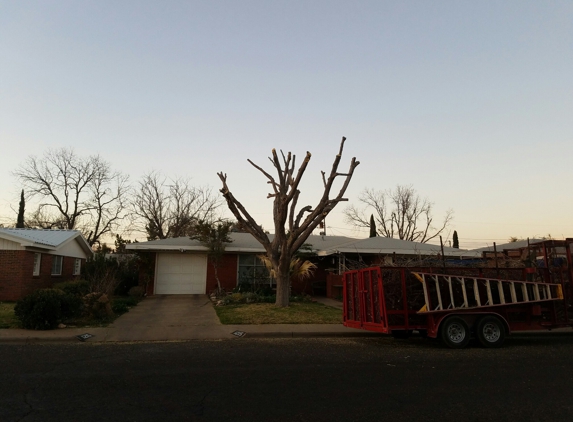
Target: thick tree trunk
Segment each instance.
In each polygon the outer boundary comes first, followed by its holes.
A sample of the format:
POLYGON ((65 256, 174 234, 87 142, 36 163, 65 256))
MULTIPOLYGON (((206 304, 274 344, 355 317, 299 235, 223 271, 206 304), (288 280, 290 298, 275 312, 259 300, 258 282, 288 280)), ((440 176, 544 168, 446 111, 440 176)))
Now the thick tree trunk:
POLYGON ((217 294, 218 296, 221 295, 222 291, 222 289, 218 274, 218 266, 216 263, 212 263, 214 269, 214 273, 217 284, 217 294))
POLYGON ((276 293, 276 300, 275 305, 278 307, 288 307, 290 303, 290 262, 291 258, 287 251, 283 250, 276 262, 275 271, 277 284, 276 293))
POLYGON ((279 274, 277 278, 276 296, 276 300, 275 305, 279 307, 289 307, 290 289, 290 276, 288 270, 285 274, 279 274))

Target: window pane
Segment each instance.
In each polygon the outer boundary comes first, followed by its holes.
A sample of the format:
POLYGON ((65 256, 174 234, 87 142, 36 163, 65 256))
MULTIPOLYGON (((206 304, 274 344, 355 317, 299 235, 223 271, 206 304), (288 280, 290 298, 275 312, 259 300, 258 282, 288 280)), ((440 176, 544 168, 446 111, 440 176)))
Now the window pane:
POLYGON ((51 274, 54 275, 61 275, 62 271, 62 263, 63 257, 61 256, 53 256, 52 261, 52 270, 51 274))
POLYGON ((81 259, 77 259, 76 257, 74 264, 74 270, 73 275, 79 275, 81 271, 81 259))
POLYGON ((269 285, 271 281, 268 270, 257 256, 253 254, 249 255, 239 255, 238 284, 245 283, 260 285, 269 285))
POLYGON ((255 261, 255 255, 239 255, 239 266, 245 266, 254 265, 255 261))
POLYGON ((33 275, 36 276, 40 274, 41 258, 41 254, 39 253, 35 253, 34 256, 34 262, 33 271, 33 275))

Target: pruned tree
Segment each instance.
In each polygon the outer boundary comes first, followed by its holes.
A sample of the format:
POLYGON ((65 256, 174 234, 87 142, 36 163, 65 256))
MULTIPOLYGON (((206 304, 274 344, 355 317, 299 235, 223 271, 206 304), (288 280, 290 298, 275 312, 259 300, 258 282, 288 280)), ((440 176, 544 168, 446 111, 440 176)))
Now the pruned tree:
POLYGON ((128 177, 117 171, 112 170, 110 164, 99 156, 79 157, 70 147, 47 151, 42 157, 31 156, 13 173, 24 185, 30 198, 37 198, 40 202, 26 222, 29 227, 73 229, 81 230, 90 245, 98 244, 102 236, 113 233, 119 226, 121 221, 125 216, 126 200, 129 193, 128 177))
POLYGON ((307 152, 305 157, 300 166, 296 170, 296 156, 288 152, 286 156, 281 150, 281 159, 274 148, 269 158, 278 176, 273 176, 248 158, 248 162, 265 176, 272 188, 272 192, 268 194, 267 198, 273 198, 274 237, 271 242, 269 237, 241 203, 235 197, 230 190, 227 183, 227 175, 222 172, 218 173, 223 186, 221 190, 229 208, 235 217, 263 246, 276 276, 277 287, 276 306, 285 307, 289 305, 290 275, 291 260, 293 256, 319 224, 338 203, 347 199, 343 197, 353 175, 354 170, 359 164, 356 158, 352 158, 347 173, 340 173, 338 169, 342 156, 345 138, 343 138, 329 174, 322 172, 323 194, 314 208, 309 205, 297 209, 298 201, 300 194, 299 185, 311 158, 311 153, 307 152), (342 185, 337 195, 330 199, 330 193, 338 176, 343 178, 342 185))
POLYGON ((209 262, 213 265, 215 278, 217 283, 217 295, 221 295, 222 288, 218 273, 219 266, 227 244, 232 242, 230 235, 233 222, 227 221, 214 222, 198 221, 195 226, 193 232, 193 234, 189 238, 199 240, 208 250, 207 254, 209 262))
POLYGON ((192 232, 193 226, 199 221, 214 222, 217 218, 216 212, 222 202, 213 195, 209 187, 193 187, 188 179, 181 178, 169 179, 158 172, 153 171, 144 175, 140 182, 137 190, 134 195, 131 207, 133 212, 137 219, 135 223, 139 230, 146 233, 148 240, 162 239, 176 237, 189 236, 192 232))
POLYGON ((25 216, 24 218, 25 210, 25 202, 24 191, 22 188, 20 201, 19 203, 19 207, 16 225, 16 228, 25 228, 25 216))
POLYGON ((453 211, 449 209, 438 226, 434 226, 433 204, 420 196, 412 186, 406 186, 398 185, 395 190, 379 191, 371 189, 366 189, 361 193, 359 200, 364 206, 360 208, 352 204, 344 210, 346 221, 356 227, 370 228, 370 222, 367 216, 369 211, 374 211, 377 231, 380 236, 418 242, 425 243, 439 236, 448 226, 453 218, 453 211))

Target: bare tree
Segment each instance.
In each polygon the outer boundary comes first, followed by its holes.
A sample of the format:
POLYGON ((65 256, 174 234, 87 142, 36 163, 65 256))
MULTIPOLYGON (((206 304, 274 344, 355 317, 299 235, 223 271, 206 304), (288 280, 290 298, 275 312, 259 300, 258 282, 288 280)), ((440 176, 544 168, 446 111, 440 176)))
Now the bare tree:
POLYGON ((322 176, 324 187, 323 194, 314 209, 309 205, 296 210, 300 192, 298 188, 312 155, 308 152, 295 174, 295 165, 296 157, 289 152, 286 156, 281 150, 282 162, 274 148, 269 158, 277 173, 277 180, 272 176, 250 160, 247 161, 263 174, 267 179, 274 192, 268 194, 267 198, 274 198, 273 204, 274 236, 272 241, 240 202, 232 194, 227 184, 227 175, 221 172, 217 173, 223 184, 221 191, 227 202, 228 207, 240 224, 262 244, 276 276, 277 285, 276 306, 285 307, 289 305, 290 273, 291 259, 309 236, 318 225, 339 202, 348 200, 343 196, 353 175, 354 170, 359 164, 356 158, 352 159, 347 173, 339 173, 338 168, 342 155, 345 140, 344 136, 328 177, 322 171, 322 176), (337 176, 342 176, 344 181, 340 191, 334 198, 330 198, 330 192, 337 176))
POLYGON ((217 219, 216 211, 221 205, 220 200, 213 195, 210 188, 204 187, 193 187, 188 179, 178 178, 170 180, 157 172, 153 171, 144 175, 134 196, 131 209, 137 218, 136 226, 139 226, 139 230, 147 233, 148 240, 187 236, 191 234, 194 224, 199 221, 212 222, 217 219))
POLYGON ((351 205, 344 210, 345 217, 347 222, 357 227, 371 228, 371 223, 368 214, 374 210, 377 231, 380 236, 425 243, 439 236, 448 226, 453 218, 453 210, 448 210, 438 227, 434 227, 433 204, 420 196, 412 186, 404 186, 398 185, 395 190, 380 191, 366 189, 360 194, 359 201, 365 206, 361 208, 351 205))
POLYGON ((90 245, 100 242, 101 237, 105 234, 114 232, 120 221, 124 218, 130 195, 130 187, 128 181, 128 176, 120 173, 111 171, 108 163, 100 162, 94 166, 94 174, 93 179, 89 186, 89 199, 86 203, 90 208, 89 217, 83 222, 81 228, 84 233, 88 233, 86 239, 90 245))
POLYGON ((91 246, 100 242, 101 237, 116 230, 124 216, 125 206, 129 188, 127 183, 128 177, 111 169, 110 165, 99 156, 78 157, 71 148, 48 150, 42 157, 30 156, 14 173, 27 189, 28 197, 38 198, 40 202, 37 208, 27 220, 27 226, 32 227, 72 229, 81 230, 91 246))
POLYGON ((53 214, 49 215, 45 213, 45 208, 39 207, 26 217, 25 224, 25 228, 50 229, 61 229, 63 230, 67 228, 67 225, 65 220, 62 216, 58 216, 53 214))

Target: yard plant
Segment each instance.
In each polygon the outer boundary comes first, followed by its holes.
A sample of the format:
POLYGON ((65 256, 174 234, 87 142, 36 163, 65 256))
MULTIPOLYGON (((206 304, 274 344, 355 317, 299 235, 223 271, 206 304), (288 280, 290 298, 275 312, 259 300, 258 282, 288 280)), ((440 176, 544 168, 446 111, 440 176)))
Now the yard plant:
POLYGON ((0 302, 0 329, 11 328, 18 328, 20 325, 18 320, 14 314, 14 309, 15 303, 11 302, 0 302))

